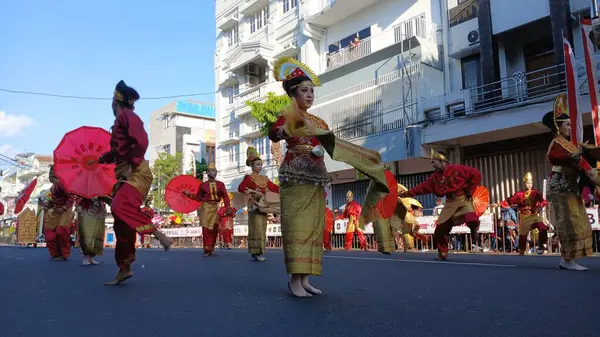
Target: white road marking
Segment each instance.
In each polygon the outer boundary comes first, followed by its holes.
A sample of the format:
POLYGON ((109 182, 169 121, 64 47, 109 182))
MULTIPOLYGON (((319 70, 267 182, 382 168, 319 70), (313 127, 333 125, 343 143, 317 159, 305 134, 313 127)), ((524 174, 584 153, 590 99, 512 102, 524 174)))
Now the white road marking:
POLYGON ((360 257, 342 256, 333 256, 329 255, 323 257, 329 258, 348 259, 363 260, 386 261, 399 262, 418 263, 441 264, 445 264, 475 266, 498 267, 508 268, 512 267, 516 267, 516 265, 496 264, 481 263, 469 262, 460 262, 427 260, 415 260, 397 259, 375 258, 360 257))

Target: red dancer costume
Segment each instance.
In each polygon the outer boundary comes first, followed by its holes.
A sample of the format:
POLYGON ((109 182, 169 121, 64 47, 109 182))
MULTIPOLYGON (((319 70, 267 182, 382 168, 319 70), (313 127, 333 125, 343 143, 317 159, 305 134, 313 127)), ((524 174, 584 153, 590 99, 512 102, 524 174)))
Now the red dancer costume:
POLYGON ((462 165, 454 164, 448 164, 447 155, 431 150, 431 159, 434 166, 435 172, 421 184, 407 191, 400 194, 399 197, 413 197, 419 195, 433 194, 439 197, 446 196, 446 203, 437 221, 438 222, 434 234, 434 243, 438 249, 438 258, 441 260, 446 260, 448 255, 448 237, 453 226, 467 224, 471 231, 472 236, 476 241, 478 237, 477 232, 479 225, 479 218, 476 214, 471 198, 475 190, 481 181, 481 174, 477 169, 462 165))
MULTIPOLYGON (((148 218, 152 221, 155 215, 155 213, 153 209, 150 205, 153 199, 153 197, 152 196, 148 196, 145 202, 143 207, 141 208, 141 212, 148 218)), ((140 243, 141 247, 145 247, 150 248, 151 242, 150 237, 151 236, 147 234, 145 235, 140 235, 140 243)))
MULTIPOLYGON (((219 217, 219 230, 220 240, 226 249, 231 249, 233 246, 233 220, 237 211, 236 209, 232 207, 229 208, 224 205, 219 209, 218 213, 219 217)), ((233 200, 233 194, 229 193, 228 194, 230 202, 233 200)))
POLYGON ((519 212, 519 254, 524 255, 527 241, 527 237, 530 230, 535 229, 539 229, 539 252, 547 251, 548 227, 544 224, 543 220, 539 214, 542 208, 546 206, 546 202, 543 197, 542 193, 533 189, 533 177, 531 173, 527 173, 523 180, 527 190, 517 192, 506 200, 501 202, 500 205, 503 208, 509 208, 513 205, 517 205, 519 212))
POLYGON ((167 250, 173 242, 154 227, 150 219, 142 213, 141 207, 149 192, 153 177, 148 162, 144 157, 149 143, 148 136, 144 128, 144 124, 140 117, 134 112, 134 104, 139 98, 139 93, 128 86, 121 80, 115 88, 113 102, 113 110, 115 118, 111 136, 111 149, 98 160, 99 163, 116 163, 115 173, 118 181, 113 188, 113 197, 111 205, 111 211, 114 218, 114 229, 117 240, 115 251, 115 259, 119 269, 119 273, 113 281, 106 283, 106 285, 115 285, 133 276, 130 269, 131 263, 135 261, 135 254, 136 236, 153 233, 167 250))
POLYGON ((55 175, 53 166, 50 167, 49 179, 52 184, 51 191, 51 198, 48 202, 48 213, 44 227, 44 235, 48 250, 52 259, 57 260, 65 260, 70 257, 71 247, 70 233, 73 216, 73 208, 75 200, 75 196, 68 193, 55 175))
POLYGON ((195 196, 188 193, 189 197, 202 203, 198 211, 198 215, 201 221, 203 241, 204 256, 207 257, 213 254, 215 243, 218 233, 219 220, 218 211, 218 205, 221 199, 224 201, 225 207, 230 211, 225 214, 231 214, 230 200, 225 185, 220 181, 216 181, 217 170, 213 161, 207 165, 207 173, 209 180, 201 184, 195 196))
POLYGON ((346 204, 343 215, 344 218, 349 220, 346 229, 345 246, 345 250, 349 250, 352 248, 352 244, 354 236, 354 233, 356 233, 358 237, 361 250, 367 250, 366 245, 366 240, 365 236, 363 232, 358 225, 360 216, 362 209, 361 205, 353 199, 354 197, 353 193, 349 190, 346 195, 347 204, 346 204))
POLYGON ((330 222, 329 220, 328 222, 326 217, 325 225, 323 233, 323 244, 324 248, 327 252, 332 250, 331 241, 331 236, 333 231, 335 219, 333 218, 333 214, 331 210, 327 207, 326 214, 330 212, 331 212, 332 216, 330 222))

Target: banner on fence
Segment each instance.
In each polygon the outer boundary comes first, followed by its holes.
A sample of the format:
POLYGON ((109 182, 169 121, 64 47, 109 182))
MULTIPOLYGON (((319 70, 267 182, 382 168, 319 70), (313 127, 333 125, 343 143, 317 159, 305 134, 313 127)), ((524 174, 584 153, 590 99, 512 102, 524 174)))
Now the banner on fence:
POLYGON ((233 231, 234 229, 233 235, 237 237, 244 237, 248 236, 248 226, 246 225, 234 225, 233 231))
MULTIPOLYGON (((348 219, 339 219, 341 220, 336 220, 334 224, 334 234, 345 234, 347 229, 347 225, 349 221, 348 219)), ((364 234, 374 234, 373 223, 369 223, 365 225, 364 234)))
POLYGON ((588 216, 589 220, 592 227, 592 230, 600 230, 600 223, 598 215, 599 214, 597 208, 588 208, 586 209, 588 216))
POLYGON ((266 233, 267 237, 280 237, 281 235, 281 225, 279 224, 268 224, 266 233))
POLYGON ((162 228, 161 231, 166 235, 173 238, 182 237, 201 237, 202 235, 202 227, 182 227, 180 228, 162 228))
MULTIPOLYGON (((437 216, 424 216, 416 218, 420 225, 419 234, 433 234, 436 228, 436 224, 437 216)), ((494 229, 492 214, 485 214, 480 217, 480 222, 479 233, 492 233, 494 229)), ((470 230, 465 224, 458 226, 454 226, 451 231, 451 234, 470 234, 470 230)))

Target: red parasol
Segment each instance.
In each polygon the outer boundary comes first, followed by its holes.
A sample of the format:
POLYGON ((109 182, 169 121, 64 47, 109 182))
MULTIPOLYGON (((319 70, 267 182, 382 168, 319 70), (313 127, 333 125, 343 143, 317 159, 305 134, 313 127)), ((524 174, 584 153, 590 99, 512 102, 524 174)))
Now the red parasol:
POLYGON ((394 214, 398 200, 398 191, 397 182, 392 172, 388 170, 385 170, 385 174, 388 188, 389 188, 389 194, 383 198, 378 201, 376 208, 381 218, 386 219, 390 217, 394 214))
POLYGON ((26 204, 30 198, 31 194, 35 188, 37 184, 37 178, 35 178, 22 190, 19 193, 16 199, 15 204, 15 208, 14 213, 17 214, 21 212, 26 204))
POLYGON ((475 210, 475 211, 478 217, 485 213, 489 205, 489 193, 486 187, 482 186, 478 186, 475 191, 472 198, 475 210))
POLYGON ((113 186, 116 182, 114 168, 114 164, 100 164, 97 162, 101 155, 102 155, 110 150, 110 140, 111 136, 109 132, 101 128, 95 127, 84 126, 66 133, 54 153, 54 170, 56 175, 67 191, 85 198, 91 198, 111 195, 113 186))
POLYGON ((165 191, 165 200, 171 209, 180 213, 189 213, 197 210, 201 203, 190 198, 185 195, 183 191, 187 191, 193 194, 197 192, 201 184, 199 180, 190 175, 182 175, 172 178, 167 185, 165 191))

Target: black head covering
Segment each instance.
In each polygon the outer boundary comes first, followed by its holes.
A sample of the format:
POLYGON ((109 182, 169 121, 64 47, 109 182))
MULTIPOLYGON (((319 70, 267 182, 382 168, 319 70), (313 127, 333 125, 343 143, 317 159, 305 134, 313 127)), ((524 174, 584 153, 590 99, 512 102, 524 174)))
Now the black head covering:
POLYGON ((556 118, 555 115, 555 111, 551 111, 544 115, 542 119, 542 123, 547 127, 553 131, 557 131, 557 127, 556 123, 562 122, 566 121, 570 119, 568 115, 563 113, 556 114, 556 118))
POLYGON ((134 89, 126 85, 126 83, 122 80, 116 85, 114 95, 114 100, 128 104, 133 105, 140 97, 138 92, 134 89))
POLYGON ((289 80, 284 80, 283 83, 283 88, 289 97, 293 97, 293 92, 296 87, 303 82, 308 81, 312 83, 312 80, 307 76, 299 76, 293 78, 289 80))

